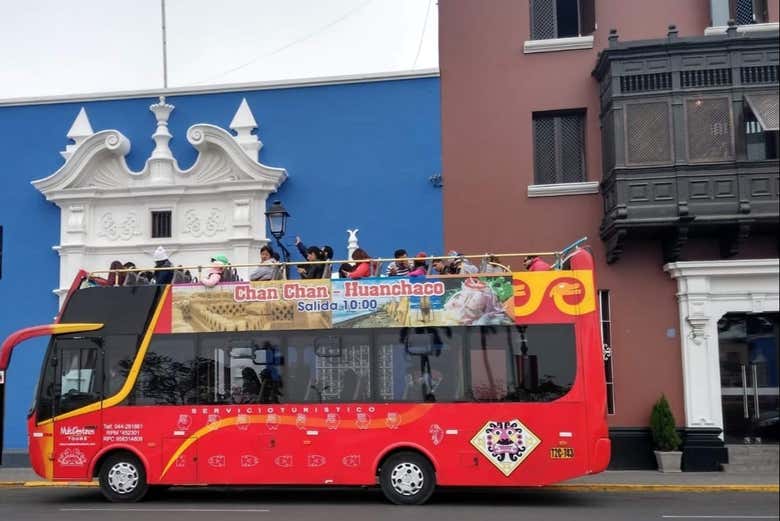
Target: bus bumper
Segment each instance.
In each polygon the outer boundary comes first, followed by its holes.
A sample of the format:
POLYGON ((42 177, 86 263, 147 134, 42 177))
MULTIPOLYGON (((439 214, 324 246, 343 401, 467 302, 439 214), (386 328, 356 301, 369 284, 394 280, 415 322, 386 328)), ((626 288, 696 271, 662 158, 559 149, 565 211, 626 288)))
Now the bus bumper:
POLYGON ((611 440, 608 438, 600 438, 596 440, 594 449, 591 468, 589 473, 594 474, 602 472, 606 469, 610 461, 611 453, 611 440))

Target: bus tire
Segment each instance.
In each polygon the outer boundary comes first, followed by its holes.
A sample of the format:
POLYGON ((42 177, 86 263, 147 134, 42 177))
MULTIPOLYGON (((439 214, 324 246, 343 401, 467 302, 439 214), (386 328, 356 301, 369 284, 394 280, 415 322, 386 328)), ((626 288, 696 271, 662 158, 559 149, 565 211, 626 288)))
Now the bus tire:
POLYGON ((416 452, 406 451, 393 454, 382 463, 379 475, 380 486, 385 497, 392 503, 402 505, 421 505, 428 501, 436 488, 436 476, 432 465, 427 458, 416 452))
POLYGON ((149 488, 146 478, 146 473, 143 465, 136 456, 128 452, 118 452, 107 457, 102 464, 98 476, 101 491, 105 498, 112 502, 136 502, 142 500, 149 488))

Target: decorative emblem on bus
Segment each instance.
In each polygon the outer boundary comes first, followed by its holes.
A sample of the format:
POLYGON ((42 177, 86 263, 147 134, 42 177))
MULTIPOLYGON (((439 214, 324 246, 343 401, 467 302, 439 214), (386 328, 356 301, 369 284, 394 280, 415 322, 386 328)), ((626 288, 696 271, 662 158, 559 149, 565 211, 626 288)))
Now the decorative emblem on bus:
POLYGON ((299 413, 296 416, 295 424, 297 428, 301 430, 305 429, 306 425, 306 421, 307 419, 305 414, 299 413))
POLYGON ((57 460, 60 465, 68 467, 82 467, 87 463, 87 459, 84 453, 78 449, 67 449, 61 453, 57 460))
POLYGON ((396 412, 388 412, 386 418, 385 423, 389 429, 397 429, 400 423, 400 415, 396 412))
POLYGON ((293 466, 293 455, 278 455, 274 460, 275 465, 279 467, 285 468, 289 468, 293 466))
POLYGON ((471 444, 501 471, 507 478, 542 441, 516 418, 508 421, 488 421, 471 440, 471 444))
POLYGON ((329 430, 336 430, 338 427, 340 422, 339 415, 335 413, 327 413, 325 423, 329 430))
POLYGON ((245 454, 240 457, 240 466, 243 468, 248 468, 255 467, 260 461, 258 457, 254 455, 250 454, 245 454))
POLYGON ((326 459, 324 456, 316 454, 308 455, 307 462, 308 467, 314 468, 324 466, 326 463, 326 459))
POLYGON ((370 425, 370 416, 366 413, 360 412, 362 413, 357 413, 355 423, 359 430, 363 430, 367 429, 370 425))
POLYGON ((277 430, 279 425, 279 418, 277 414, 273 413, 269 413, 266 418, 266 426, 268 430, 277 430))
POLYGON ((432 424, 429 428, 429 432, 431 436, 431 440, 434 445, 438 446, 442 441, 444 436, 444 432, 438 424, 432 424))
POLYGON ((359 467, 361 460, 361 456, 358 454, 350 454, 342 457, 342 462, 345 467, 354 468, 359 467))
POLYGON ((177 429, 185 431, 189 429, 192 423, 192 419, 190 415, 186 414, 180 414, 178 418, 177 425, 177 429))
POLYGON ((219 454, 217 455, 212 455, 207 459, 208 465, 214 468, 224 468, 226 465, 226 456, 219 454))

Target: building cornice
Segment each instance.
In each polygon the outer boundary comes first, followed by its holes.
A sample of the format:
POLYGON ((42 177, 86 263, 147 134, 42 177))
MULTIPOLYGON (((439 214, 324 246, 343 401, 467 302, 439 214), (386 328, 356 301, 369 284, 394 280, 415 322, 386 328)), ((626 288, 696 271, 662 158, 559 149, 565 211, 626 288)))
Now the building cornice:
POLYGON ((777 275, 780 271, 780 259, 748 259, 744 260, 725 260, 703 261, 684 261, 665 264, 664 269, 672 278, 702 276, 734 276, 757 275, 777 275))
POLYGON ((59 103, 99 101, 142 98, 155 98, 159 96, 174 96, 263 90, 299 88, 346 84, 354 84, 429 78, 438 78, 440 74, 438 68, 368 74, 344 75, 256 82, 236 83, 201 86, 176 87, 167 89, 155 88, 124 91, 103 92, 50 96, 24 97, 0 99, 0 107, 39 105, 59 103))

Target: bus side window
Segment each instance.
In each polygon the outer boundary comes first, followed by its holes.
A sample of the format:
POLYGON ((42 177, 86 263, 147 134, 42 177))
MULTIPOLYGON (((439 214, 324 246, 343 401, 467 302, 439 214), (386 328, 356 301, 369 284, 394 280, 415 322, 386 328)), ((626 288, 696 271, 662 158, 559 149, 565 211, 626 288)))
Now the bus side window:
POLYGON ((110 335, 103 338, 104 346, 104 364, 105 370, 104 393, 106 398, 113 396, 122 388, 129 373, 137 352, 139 337, 136 335, 110 335))
POLYGON ((57 340, 58 375, 55 387, 55 414, 61 414, 72 411, 100 400, 102 396, 102 383, 99 373, 99 354, 98 344, 90 339, 85 338, 57 340))
POLYGON ((182 405, 196 403, 196 378, 198 361, 195 356, 195 336, 188 334, 179 334, 175 335, 157 335, 153 337, 144 361, 131 398, 131 403, 139 405, 182 405))
POLYGON ((380 400, 410 402, 449 402, 462 400, 464 375, 462 358, 464 337, 461 331, 455 328, 406 328, 395 331, 382 332, 376 336, 378 362, 377 375, 378 379, 377 384, 380 400))

